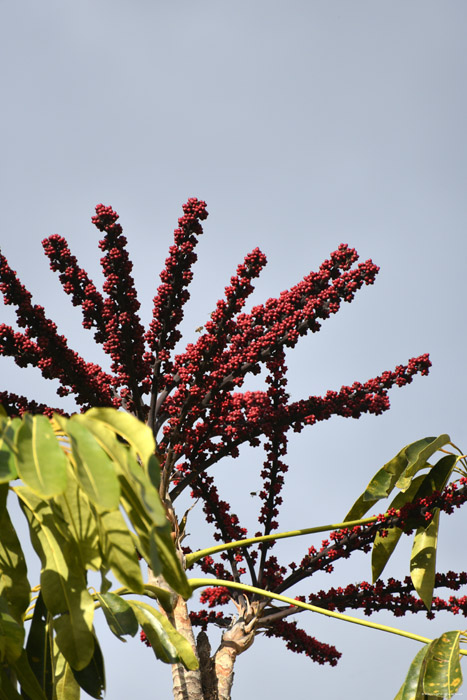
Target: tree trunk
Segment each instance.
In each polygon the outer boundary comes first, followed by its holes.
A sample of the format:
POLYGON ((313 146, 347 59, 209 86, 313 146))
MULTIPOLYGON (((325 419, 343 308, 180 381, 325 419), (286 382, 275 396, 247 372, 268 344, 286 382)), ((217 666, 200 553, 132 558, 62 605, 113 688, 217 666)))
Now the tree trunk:
POLYGON ((236 605, 239 612, 238 619, 234 618, 232 624, 224 633, 220 644, 215 654, 211 657, 211 648, 206 632, 199 632, 196 645, 187 607, 183 599, 179 598, 173 612, 168 618, 180 633, 184 635, 196 651, 200 664, 199 671, 187 671, 180 663, 172 666, 174 700, 230 700, 234 674, 234 664, 237 656, 250 647, 254 640, 255 633, 262 607, 260 603, 251 603, 243 596, 236 605))

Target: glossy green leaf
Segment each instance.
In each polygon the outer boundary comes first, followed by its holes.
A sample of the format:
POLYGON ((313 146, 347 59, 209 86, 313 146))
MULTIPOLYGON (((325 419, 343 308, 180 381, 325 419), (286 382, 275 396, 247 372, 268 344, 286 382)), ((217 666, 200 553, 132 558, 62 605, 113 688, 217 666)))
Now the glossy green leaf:
POLYGON ((124 642, 123 635, 129 635, 134 637, 138 630, 138 623, 131 607, 123 598, 111 592, 104 594, 98 594, 98 598, 101 604, 102 609, 109 627, 114 635, 124 642))
POLYGON ((157 552, 157 560, 160 564, 162 574, 169 585, 186 600, 191 597, 192 591, 174 545, 172 538, 172 534, 169 526, 162 528, 153 528, 151 534, 151 538, 153 542, 151 549, 152 556, 151 561, 155 558, 155 552, 157 552), (157 549, 154 550, 154 543, 157 549))
POLYGON ((69 467, 67 488, 64 493, 56 497, 51 505, 57 527, 67 543, 66 558, 70 557, 78 561, 83 569, 90 569, 98 572, 102 564, 99 542, 99 534, 96 514, 83 490, 79 486, 72 468, 69 467))
POLYGON ((426 664, 427 654, 431 645, 425 644, 416 655, 411 664, 405 680, 395 699, 396 700, 424 700, 425 698, 423 687, 423 677, 426 664))
POLYGON ((25 414, 23 420, 16 437, 17 452, 16 457, 16 465, 18 473, 24 483, 40 496, 46 499, 63 492, 66 486, 67 478, 67 459, 56 437, 49 419, 45 416, 25 414))
POLYGON ((0 595, 5 596, 10 605, 10 610, 15 618, 20 621, 29 604, 30 598, 30 585, 27 576, 27 569, 24 555, 17 535, 6 508, 0 516, 0 595))
POLYGON ((76 475, 79 483, 89 498, 91 502, 102 509, 111 510, 118 507, 120 495, 120 488, 114 463, 92 434, 83 423, 79 420, 79 416, 74 416, 65 423, 60 421, 71 441, 72 453, 76 466, 76 475))
POLYGON ((22 652, 23 644, 25 633, 23 625, 18 623, 12 616, 9 611, 7 599, 0 595, 0 662, 11 664, 18 659, 22 652))
POLYGON ((2 405, 4 404, 0 404, 0 419, 8 418, 8 415, 4 406, 2 405))
POLYGON ((146 514, 154 525, 164 527, 167 523, 166 511, 163 505, 159 494, 147 475, 142 471, 136 460, 133 452, 129 449, 125 475, 128 482, 137 496, 146 514))
POLYGON ((15 686, 12 682, 10 678, 8 670, 0 665, 0 700, 23 700, 17 691, 15 686))
MULTIPOLYGON (((133 447, 140 457, 144 468, 147 472, 149 460, 154 455, 156 447, 153 434, 150 428, 131 414, 111 408, 93 408, 85 413, 85 417, 102 422, 109 428, 120 436, 133 447)), ((155 468, 155 461, 151 467, 155 468)))
POLYGON ((128 601, 133 609, 137 619, 146 634, 157 657, 166 663, 175 663, 179 662, 183 663, 186 668, 192 670, 197 669, 199 664, 195 654, 191 646, 184 636, 179 633, 171 624, 165 616, 147 604, 137 601, 132 600, 128 601))
POLYGON ((100 513, 98 517, 101 546, 106 563, 120 582, 134 592, 143 593, 144 589, 144 584, 133 538, 119 509, 100 513))
POLYGON ((399 453, 379 470, 371 480, 363 494, 359 497, 345 517, 345 521, 360 519, 378 500, 388 497, 396 484, 403 492, 408 489, 414 475, 422 468, 430 466, 426 463, 428 458, 441 447, 450 442, 449 436, 444 434, 438 437, 427 437, 405 446, 399 453))
POLYGON ((12 667, 15 672, 21 687, 22 695, 26 697, 29 700, 48 700, 29 663, 27 654, 25 650, 23 650, 20 657, 15 661, 12 667))
POLYGON ((396 484, 397 487, 404 491, 409 487, 412 477, 421 469, 428 465, 427 460, 439 449, 450 442, 450 438, 448 434, 443 434, 438 437, 427 437, 409 445, 405 449, 405 453, 407 461, 407 465, 404 471, 401 475, 396 484))
POLYGON ((432 468, 428 473, 423 476, 423 480, 419 488, 414 496, 414 500, 428 497, 435 491, 442 491, 447 483, 457 462, 457 456, 449 454, 441 458, 432 468))
POLYGON ((154 583, 152 581, 157 581, 158 577, 154 575, 151 569, 149 571, 149 581, 145 586, 145 593, 150 597, 156 599, 162 608, 168 613, 172 612, 178 596, 174 593, 162 588, 154 583))
POLYGON ((75 679, 81 688, 90 696, 99 700, 102 698, 105 691, 105 673, 103 656, 97 638, 94 638, 94 653, 88 665, 79 671, 72 669, 75 679))
POLYGON ((17 433, 22 424, 21 419, 16 418, 2 423, 0 435, 0 483, 5 483, 17 478, 16 457, 16 449, 15 445, 17 433))
POLYGON ((94 609, 94 602, 87 589, 84 572, 76 561, 66 561, 63 553, 66 549, 66 543, 56 526, 54 517, 50 505, 38 497, 28 487, 18 487, 14 489, 20 499, 20 505, 28 521, 33 546, 41 560, 41 590, 46 607, 52 615, 59 615, 54 621, 58 646, 65 657, 75 669, 80 669, 88 664, 94 650, 92 628, 94 609))
POLYGON ((439 511, 438 509, 427 527, 419 527, 416 532, 411 555, 410 568, 411 578, 414 585, 415 589, 427 608, 430 609, 432 600, 436 569, 436 553, 439 522, 439 511))
MULTIPOLYGON (((387 534, 384 538, 379 532, 375 538, 372 553, 372 569, 373 583, 379 578, 395 548, 403 532, 399 527, 393 527, 386 530, 387 534)), ((388 509, 393 508, 397 510, 401 508, 407 503, 412 501, 420 486, 425 479, 425 475, 420 475, 413 480, 409 489, 405 492, 401 492, 397 494, 391 503, 388 509)))
POLYGON ((55 690, 56 695, 53 700, 80 700, 80 688, 74 676, 73 671, 63 655, 55 647, 56 651, 55 658, 55 677, 56 681, 55 690))
POLYGON ((432 643, 428 658, 424 675, 423 684, 424 692, 429 694, 446 698, 451 698, 458 690, 462 683, 462 675, 460 663, 459 644, 459 638, 462 633, 461 631, 451 631, 444 633, 432 643))
POLYGON ((26 648, 29 664, 44 693, 48 699, 52 698, 53 692, 53 676, 51 639, 49 623, 49 616, 41 594, 40 592, 34 607, 34 612, 27 639, 26 648))
POLYGON ((70 613, 65 613, 53 619, 56 642, 61 652, 74 670, 81 670, 88 665, 94 653, 94 637, 92 633, 92 623, 94 612, 94 602, 87 590, 82 590, 75 593, 70 599, 70 613))

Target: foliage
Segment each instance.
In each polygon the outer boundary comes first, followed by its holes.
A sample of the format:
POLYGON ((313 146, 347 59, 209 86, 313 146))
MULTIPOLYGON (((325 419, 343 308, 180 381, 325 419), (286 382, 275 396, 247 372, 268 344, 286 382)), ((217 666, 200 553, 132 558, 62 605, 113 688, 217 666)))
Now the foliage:
MULTIPOLYGON (((436 573, 435 561, 439 515, 461 505, 467 498, 465 476, 458 482, 448 481, 463 462, 450 451, 433 466, 428 459, 451 443, 449 437, 426 438, 407 446, 377 473, 342 523, 283 534, 278 532, 288 435, 336 415, 358 418, 365 413, 378 415, 389 408, 388 390, 409 384, 416 374, 427 375, 431 362, 425 354, 369 380, 294 401, 288 396, 286 357, 303 335, 319 331, 321 324, 364 286, 373 284, 379 268, 370 260, 359 264, 356 251, 343 244, 318 269, 287 291, 246 313, 242 309, 267 258, 257 247, 245 257, 196 339, 179 353, 180 328, 196 255, 195 250, 207 214, 205 202, 190 198, 184 206, 154 300, 152 321, 145 332, 138 314, 139 307, 124 236, 114 209, 98 204, 93 222, 103 235, 100 245, 105 280, 102 294, 72 254, 65 239, 55 234, 43 241, 44 250, 73 304, 81 307, 84 325, 112 360, 109 372, 75 353, 12 270, 5 257, 0 255, 0 286, 6 303, 16 307, 18 329, 0 324, 0 354, 13 357, 19 366, 37 366, 45 378, 58 380, 60 396, 72 394, 84 415, 67 418, 63 410, 2 391, 0 399, 13 422, 26 413, 53 417, 52 425, 68 435, 77 483, 96 514, 114 514, 120 486, 120 501, 132 524, 141 554, 158 572, 161 567, 167 583, 187 597, 191 589, 181 589, 183 572, 166 564, 176 562, 153 519, 162 502, 179 559, 188 567, 199 566, 208 579, 189 579, 192 588, 205 586, 200 599, 206 608, 190 614, 189 622, 203 631, 198 636, 198 657, 206 660, 204 630, 214 624, 225 630, 217 654, 231 652, 231 665, 260 632, 282 639, 289 649, 334 667, 341 655, 334 646, 317 640, 286 619, 305 608, 356 622, 342 613, 349 608, 364 610, 367 615, 386 608, 398 615, 425 610, 430 618, 439 609, 467 613, 466 599, 432 598, 435 587, 457 589, 467 582, 466 574, 436 573), (211 468, 225 457, 238 457, 242 446, 247 444, 265 449, 257 533, 251 538, 219 491, 211 468), (357 551, 372 552, 373 583, 363 582, 307 595, 290 598, 283 594, 320 571, 331 573, 335 562, 357 551), (219 546, 194 551, 183 545, 187 517, 176 513, 176 500, 186 491, 200 501, 219 546), (331 530, 319 548, 308 547, 299 563, 280 563, 272 551, 278 538, 331 530), (415 531, 409 578, 402 582, 379 578, 400 537, 415 531), (139 423, 126 430, 124 424, 130 413, 147 425, 157 443, 141 453, 133 442, 144 429, 139 423), (148 483, 152 493, 158 488, 161 501, 143 519, 134 499, 147 505, 148 483), (362 518, 379 500, 390 496, 395 487, 399 492, 382 515, 362 518), (241 390, 247 376, 264 377, 264 387, 254 391, 241 390), (94 482, 95 450, 101 449, 99 476, 103 489, 94 482), (232 601, 238 609, 237 619, 225 614, 222 607, 232 601), (122 475, 122 450, 133 457, 122 475)), ((26 488, 44 489, 35 498, 56 499, 58 475, 46 472, 39 482, 33 464, 23 468, 30 482, 26 488)), ((24 416, 20 443, 32 439, 33 418, 24 416)), ((136 616, 152 646, 159 644, 144 626, 149 618, 141 606, 136 616)), ((426 651, 426 663, 416 666, 431 678, 434 660, 426 651)), ((0 465, 7 481, 13 477, 12 461, 0 465)), ((218 698, 228 698, 230 690, 218 687, 218 698)), ((432 656, 437 659, 444 641, 432 656)))
MULTIPOLYGON (((169 591, 144 584, 139 555, 182 596, 189 598, 191 591, 171 537, 171 528, 158 492, 159 471, 152 432, 129 414, 120 414, 113 408, 94 409, 68 419, 57 415, 50 421, 46 416, 25 414, 22 419, 1 417, 0 540, 0 659, 18 679, 24 694, 32 700, 77 697, 81 686, 91 697, 100 698, 105 687, 104 662, 93 623, 95 606, 101 607, 111 631, 119 638, 137 633, 139 625, 151 641, 156 657, 168 663, 181 662, 189 668, 196 668, 198 663, 191 647, 156 608, 138 600, 125 600, 122 596, 132 593, 156 598, 168 612, 173 608, 169 591), (8 491, 15 493, 28 523, 31 542, 41 562, 40 585, 30 590, 24 554, 7 508, 8 491), (87 571, 100 572, 101 585, 99 594, 87 585, 87 571), (110 593, 109 571, 122 585, 122 589, 110 593), (35 602, 29 609, 31 592, 36 593, 35 602), (31 620, 26 642, 25 623, 31 620), (133 527, 128 529, 124 514, 133 527)), ((8 687, 8 677, 4 668, 2 685, 8 687)))

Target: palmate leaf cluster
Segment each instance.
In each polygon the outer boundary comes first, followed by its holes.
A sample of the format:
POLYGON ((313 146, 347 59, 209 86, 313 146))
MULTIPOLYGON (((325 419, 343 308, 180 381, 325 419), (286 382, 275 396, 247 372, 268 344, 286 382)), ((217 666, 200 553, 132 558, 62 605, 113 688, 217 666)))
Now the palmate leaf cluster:
POLYGON ((191 590, 171 536, 171 527, 158 492, 160 475, 152 431, 132 416, 107 407, 67 418, 56 414, 52 419, 39 415, 10 419, 5 415, 0 416, 0 693, 2 699, 19 698, 17 682, 24 697, 34 700, 72 700, 79 697, 80 687, 93 697, 100 698, 105 688, 104 661, 93 623, 95 610, 100 607, 112 632, 122 640, 127 635, 134 636, 141 626, 157 657, 167 663, 181 662, 188 668, 196 668, 198 663, 191 646, 173 627, 165 614, 147 603, 122 597, 132 594, 149 595, 170 613, 174 591, 187 599, 191 590), (32 545, 41 562, 40 585, 30 589, 24 553, 8 511, 9 500, 15 494, 27 521, 32 545), (162 588, 144 583, 139 558, 169 585, 162 588), (100 592, 88 587, 87 571, 100 572, 100 592), (122 587, 111 593, 110 571, 122 587))

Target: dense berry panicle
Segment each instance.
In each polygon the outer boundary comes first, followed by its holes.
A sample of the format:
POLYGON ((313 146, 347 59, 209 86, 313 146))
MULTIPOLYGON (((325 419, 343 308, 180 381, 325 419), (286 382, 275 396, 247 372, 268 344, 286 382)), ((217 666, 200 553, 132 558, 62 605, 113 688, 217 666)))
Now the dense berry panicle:
MULTIPOLYGON (((267 259, 257 247, 244 257, 209 318, 199 330, 199 338, 177 354, 175 349, 197 257, 195 249, 208 213, 205 202, 191 197, 184 206, 154 300, 152 320, 147 331, 142 326, 127 244, 117 212, 99 203, 92 221, 103 236, 99 243, 105 282, 100 292, 61 236, 53 235, 43 241, 44 251, 73 305, 81 307, 84 328, 91 329, 111 361, 111 372, 83 360, 68 344, 10 267, 5 257, 0 254, 0 287, 6 304, 15 305, 18 329, 0 324, 0 354, 13 357, 19 366, 37 366, 45 378, 59 379, 58 395, 73 394, 82 410, 94 405, 122 407, 148 423, 155 435, 162 468, 161 492, 170 517, 173 501, 186 489, 202 503, 207 522, 213 525, 215 541, 230 542, 245 538, 248 532, 219 490, 209 469, 224 457, 238 457, 241 445, 264 446, 265 455, 260 474, 258 535, 271 535, 277 529, 285 475, 288 434, 336 415, 357 418, 366 413, 377 415, 389 408, 388 390, 409 384, 416 374, 427 375, 431 362, 425 354, 369 380, 291 402, 287 389, 286 355, 304 334, 318 332, 323 321, 338 311, 342 302, 351 302, 363 286, 373 284, 379 269, 371 260, 359 263, 356 251, 342 243, 315 272, 310 272, 296 285, 245 313, 244 306, 267 259), (256 390, 242 390, 246 377, 263 372, 264 384, 256 390)), ((282 565, 271 551, 275 544, 273 538, 253 548, 230 549, 215 559, 209 556, 199 563, 203 571, 224 581, 241 581, 248 574, 253 585, 281 593, 319 571, 332 572, 334 563, 356 551, 370 551, 374 536, 396 526, 408 532, 417 523, 428 522, 436 507, 450 512, 467 500, 467 486, 463 481, 397 512, 387 513, 368 526, 335 531, 318 549, 311 545, 299 564, 282 565)), ((294 606, 282 610, 265 601, 259 619, 268 636, 281 637, 292 650, 304 653, 319 663, 336 664, 340 654, 331 646, 316 641, 284 618, 298 611, 294 606)), ((378 582, 371 590, 362 586, 353 590, 355 603, 364 609, 397 609, 402 595, 409 609, 419 606, 409 591, 390 583, 382 589, 378 582)), ((231 618, 212 608, 226 604, 232 597, 238 604, 240 595, 227 588, 217 587, 203 591, 200 599, 210 609, 191 614, 192 625, 230 625, 231 618)), ((55 409, 3 391, 0 400, 10 415, 21 415, 26 411, 50 415, 55 409)), ((320 606, 350 606, 350 594, 347 589, 320 594, 320 606)), ((446 604, 452 611, 465 611, 464 599, 454 599, 446 604)), ((174 515, 172 519, 176 537, 178 532, 174 515)))
POLYGON ((288 649, 297 653, 303 653, 311 659, 321 665, 327 663, 334 667, 342 655, 334 646, 323 643, 308 635, 305 631, 298 628, 296 622, 288 622, 284 620, 279 620, 270 625, 265 631, 265 636, 282 638, 286 643, 288 649))

